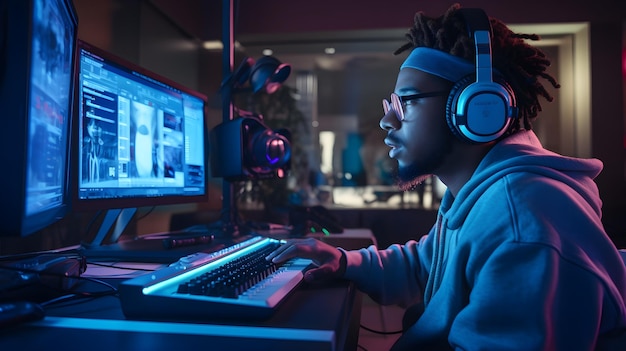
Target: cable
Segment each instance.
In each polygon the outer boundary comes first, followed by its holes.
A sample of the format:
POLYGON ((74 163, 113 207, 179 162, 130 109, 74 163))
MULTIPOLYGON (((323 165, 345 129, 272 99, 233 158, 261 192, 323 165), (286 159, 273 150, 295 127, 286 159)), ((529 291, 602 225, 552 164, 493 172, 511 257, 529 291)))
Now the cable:
MULTIPOLYGON (((67 250, 47 250, 16 254, 6 255, 0 256, 0 262, 21 260, 34 258, 43 255, 51 256, 54 255, 58 255, 61 257, 75 258, 79 258, 80 254, 76 249, 69 249, 67 250)), ((4 266, 0 266, 0 268, 7 268, 4 266)))
MULTIPOLYGON (((41 306, 46 307, 56 304, 75 299, 92 299, 107 296, 118 296, 118 289, 106 282, 97 279, 86 277, 80 277, 80 279, 91 281, 100 284, 104 285, 110 289, 103 291, 89 292, 79 291, 70 292, 69 294, 57 297, 40 303, 41 306)), ((58 289, 62 291, 66 291, 68 289, 58 289)), ((47 286, 53 288, 53 287, 47 286)))
POLYGON ((375 330, 361 324, 360 326, 361 328, 376 334, 387 335, 402 334, 403 332, 403 330, 393 331, 383 331, 375 330))
MULTIPOLYGON (((39 303, 42 307, 49 308, 51 306, 74 300, 81 300, 79 302, 83 302, 88 299, 93 299, 108 296, 119 296, 118 289, 112 285, 104 281, 88 277, 83 277, 77 276, 70 279, 78 279, 93 282, 97 284, 104 285, 108 289, 101 291, 76 291, 73 289, 64 289, 44 284, 47 288, 63 292, 69 292, 68 294, 56 297, 39 303)), ((57 277, 62 275, 53 275, 57 277)))
POLYGON ((155 271, 157 269, 149 269, 132 267, 116 266, 112 264, 105 264, 93 262, 88 262, 89 265, 99 266, 102 267, 119 269, 124 270, 142 271, 151 272, 155 271))
POLYGON ((50 305, 63 302, 63 301, 68 300, 74 299, 78 297, 76 294, 68 294, 66 295, 61 296, 42 302, 38 304, 42 306, 43 307, 47 307, 50 305))
MULTIPOLYGON (((89 281, 107 287, 107 290, 101 291, 76 291, 72 288, 62 288, 50 285, 44 280, 39 280, 39 284, 44 287, 57 291, 63 292, 67 292, 71 295, 91 298, 114 295, 118 295, 118 289, 109 283, 102 280, 90 277, 85 277, 78 275, 68 275, 61 273, 51 272, 43 270, 30 269, 22 267, 0 266, 1 269, 10 270, 25 273, 31 273, 36 274, 40 277, 54 277, 64 279, 89 281)), ((86 265, 86 261, 82 261, 82 256, 78 259, 81 260, 80 264, 81 266, 86 265)), ((79 270, 79 274, 85 271, 81 268, 79 270)), ((64 300, 68 297, 59 297, 64 300)), ((51 300, 52 301, 56 300, 56 298, 51 300)))
POLYGON ((88 281, 98 284, 103 285, 110 290, 105 291, 87 292, 73 292, 74 294, 78 294, 82 295, 86 297, 97 297, 113 295, 118 295, 118 289, 111 284, 102 280, 90 277, 86 277, 78 276, 76 279, 88 281))

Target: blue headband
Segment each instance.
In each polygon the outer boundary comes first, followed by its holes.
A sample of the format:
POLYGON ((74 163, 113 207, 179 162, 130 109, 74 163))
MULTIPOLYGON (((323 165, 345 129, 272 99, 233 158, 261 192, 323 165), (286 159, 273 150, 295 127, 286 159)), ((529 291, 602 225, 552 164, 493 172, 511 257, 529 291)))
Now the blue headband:
POLYGON ((413 68, 435 75, 452 82, 456 82, 470 74, 476 73, 476 68, 474 63, 459 57, 444 52, 439 50, 426 47, 418 47, 413 49, 402 65, 400 69, 407 68, 413 68))

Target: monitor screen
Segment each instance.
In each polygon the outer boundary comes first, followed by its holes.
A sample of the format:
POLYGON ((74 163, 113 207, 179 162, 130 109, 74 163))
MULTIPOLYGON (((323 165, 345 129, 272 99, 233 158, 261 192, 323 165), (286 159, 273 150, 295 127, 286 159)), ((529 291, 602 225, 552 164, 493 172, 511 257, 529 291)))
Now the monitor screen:
POLYGON ((201 94, 82 41, 78 41, 78 94, 77 141, 75 200, 77 210, 94 209, 128 208, 207 201, 207 154, 206 97, 201 94))
POLYGON ((6 168, 2 176, 3 192, 0 236, 25 236, 47 227, 67 214, 70 202, 69 189, 69 170, 71 121, 73 112, 74 80, 73 72, 77 31, 77 15, 71 0, 8 0, 0 5, 0 30, 3 34, 1 39, 0 75, 2 135, 0 136, 2 153, 0 161, 6 168))

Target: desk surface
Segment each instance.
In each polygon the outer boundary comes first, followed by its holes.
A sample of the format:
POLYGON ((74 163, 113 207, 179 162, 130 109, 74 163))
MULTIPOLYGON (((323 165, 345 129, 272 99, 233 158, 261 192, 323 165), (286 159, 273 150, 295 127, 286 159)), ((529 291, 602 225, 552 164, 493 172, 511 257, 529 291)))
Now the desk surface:
POLYGON ((14 327, 0 331, 0 350, 45 350, 54 345, 56 349, 97 351, 102 350, 181 350, 195 348, 204 344, 208 350, 316 350, 356 350, 360 316, 361 298, 350 283, 342 282, 330 285, 318 286, 303 286, 295 291, 270 319, 256 322, 236 321, 221 322, 149 321, 128 320, 123 315, 118 298, 110 296, 87 301, 85 300, 61 307, 51 307, 43 320, 14 327))
MULTIPOLYGON (((226 321, 207 320, 203 321, 151 321, 131 320, 124 317, 118 297, 110 296, 88 299, 81 299, 59 305, 50 305, 46 310, 46 317, 42 320, 13 327, 0 331, 0 350, 45 350, 54 345, 57 349, 72 350, 175 350, 202 347, 208 350, 226 350, 230 351, 245 350, 355 350, 357 345, 361 310, 361 294, 347 281, 320 284, 301 284, 279 307, 275 314, 267 320, 257 321, 232 320, 226 321)), ((78 287, 84 291, 102 290, 101 286, 89 281, 81 281, 78 287)), ((102 278, 115 286, 121 279, 102 278)))

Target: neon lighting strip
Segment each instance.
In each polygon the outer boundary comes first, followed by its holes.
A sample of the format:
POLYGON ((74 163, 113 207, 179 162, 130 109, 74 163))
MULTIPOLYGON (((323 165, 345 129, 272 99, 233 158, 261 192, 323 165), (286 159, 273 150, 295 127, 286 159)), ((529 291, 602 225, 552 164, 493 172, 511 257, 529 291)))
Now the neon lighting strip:
POLYGON ((47 316, 42 320, 28 324, 32 326, 58 328, 68 328, 94 330, 128 332, 137 332, 190 335, 213 336, 220 336, 238 338, 256 338, 274 340, 306 340, 326 342, 330 343, 335 350, 335 332, 331 330, 321 330, 282 328, 237 326, 214 325, 183 323, 101 319, 71 318, 47 316))

